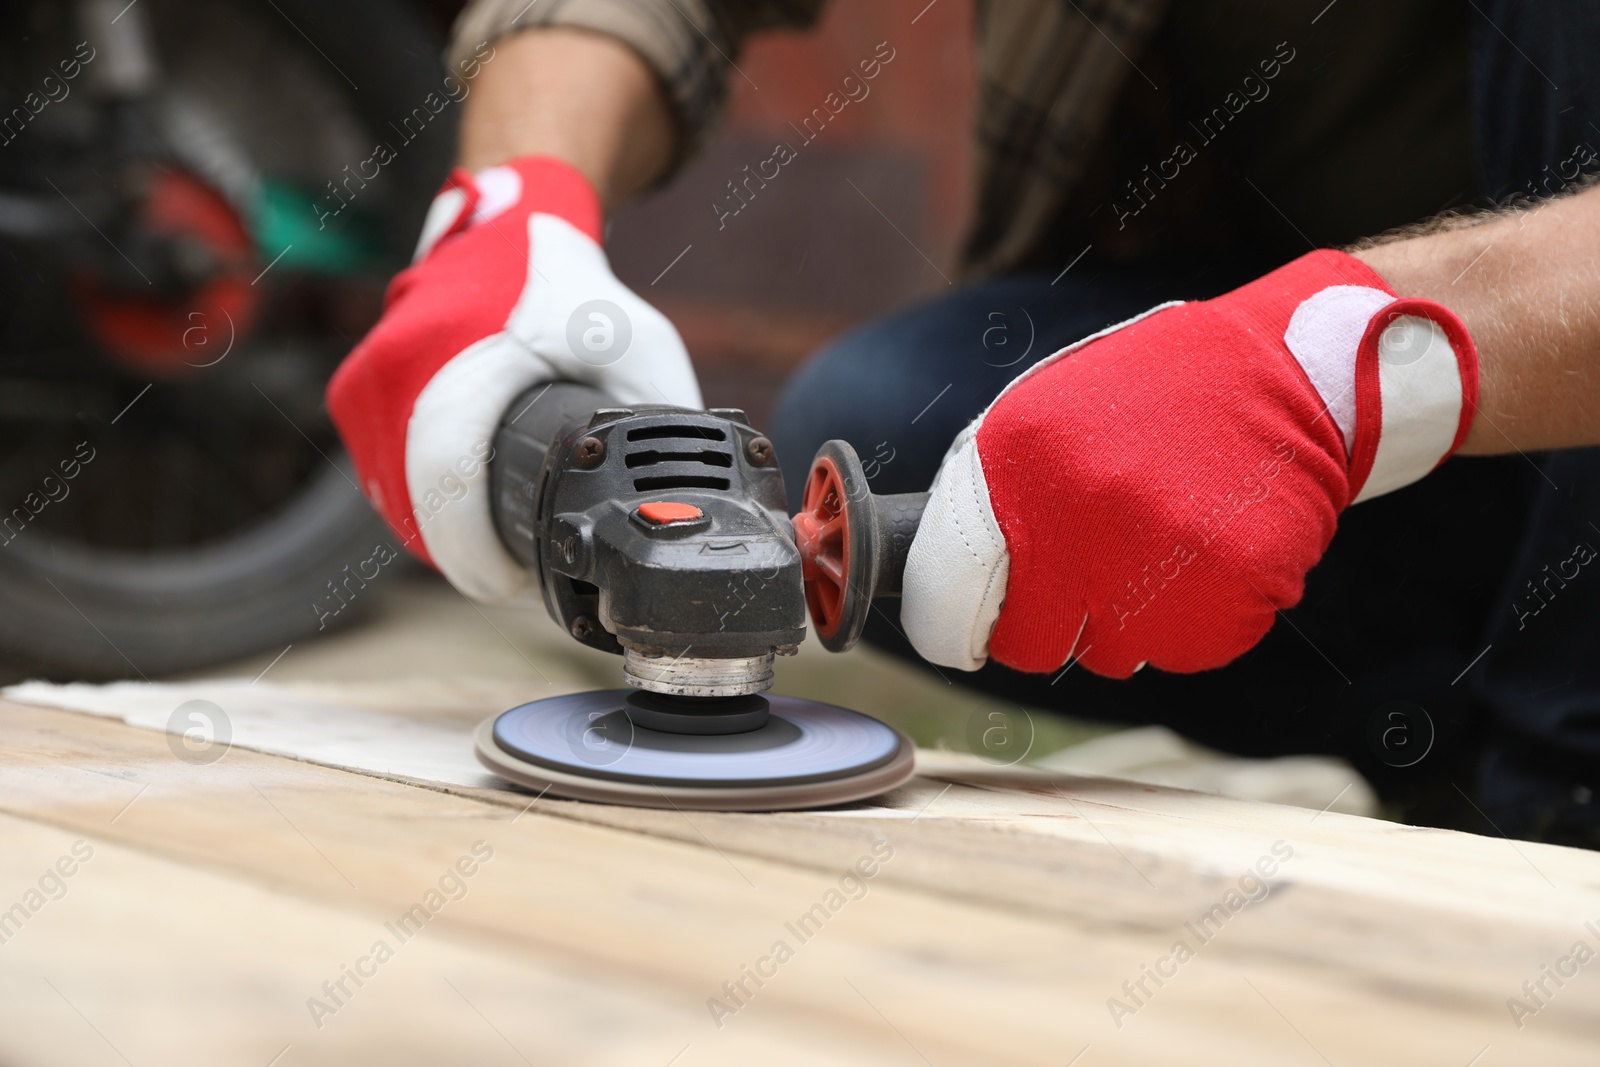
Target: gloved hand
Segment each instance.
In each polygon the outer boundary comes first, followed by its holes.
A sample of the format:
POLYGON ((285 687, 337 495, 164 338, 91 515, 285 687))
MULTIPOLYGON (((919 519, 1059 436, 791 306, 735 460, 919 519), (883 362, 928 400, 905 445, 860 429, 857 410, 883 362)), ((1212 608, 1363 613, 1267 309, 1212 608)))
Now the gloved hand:
POLYGON ((1096 674, 1125 678, 1145 664, 1190 673, 1223 665, 1252 647, 1270 629, 1275 612, 1299 601, 1305 574, 1325 551, 1343 508, 1422 478, 1465 440, 1477 406, 1477 358, 1471 339, 1457 316, 1429 300, 1402 299, 1369 267, 1344 253, 1319 250, 1214 300, 1166 305, 1068 347, 1022 374, 954 443, 943 462, 907 561, 902 608, 904 629, 918 652, 934 663, 974 671, 989 657, 1023 671, 1056 671, 1072 658, 1096 674))
POLYGON ((433 564, 462 592, 478 600, 501 600, 521 588, 528 575, 499 542, 492 518, 486 469, 496 428, 512 399, 539 381, 566 380, 600 387, 620 403, 669 403, 698 408, 702 398, 685 349, 672 323, 613 276, 601 246, 602 210, 596 191, 576 169, 556 159, 529 156, 473 174, 458 169, 450 176, 427 215, 414 262, 389 285, 383 316, 339 368, 328 388, 328 409, 353 457, 364 491, 410 549, 433 564))

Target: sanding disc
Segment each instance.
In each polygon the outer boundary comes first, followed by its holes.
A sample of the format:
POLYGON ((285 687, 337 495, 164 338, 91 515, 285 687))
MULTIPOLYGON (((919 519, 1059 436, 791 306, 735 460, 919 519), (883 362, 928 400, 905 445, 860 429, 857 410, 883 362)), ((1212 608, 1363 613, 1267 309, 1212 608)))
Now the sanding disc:
POLYGON ((519 784, 560 796, 640 806, 753 811, 817 807, 875 796, 907 780, 913 772, 913 745, 894 729, 866 715, 830 705, 786 696, 767 696, 771 712, 764 727, 738 734, 692 735, 651 730, 633 724, 622 708, 631 689, 560 696, 524 704, 480 725, 475 735, 477 757, 489 769, 519 784))

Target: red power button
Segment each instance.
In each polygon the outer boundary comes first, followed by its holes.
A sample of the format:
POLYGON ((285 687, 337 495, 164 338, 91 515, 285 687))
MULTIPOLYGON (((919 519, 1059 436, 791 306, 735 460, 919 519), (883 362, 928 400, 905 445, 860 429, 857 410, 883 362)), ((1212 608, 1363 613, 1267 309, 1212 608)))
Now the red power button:
POLYGON ((702 511, 694 505, 678 502, 656 501, 638 505, 637 514, 642 520, 653 525, 665 525, 696 520, 702 517, 702 511))

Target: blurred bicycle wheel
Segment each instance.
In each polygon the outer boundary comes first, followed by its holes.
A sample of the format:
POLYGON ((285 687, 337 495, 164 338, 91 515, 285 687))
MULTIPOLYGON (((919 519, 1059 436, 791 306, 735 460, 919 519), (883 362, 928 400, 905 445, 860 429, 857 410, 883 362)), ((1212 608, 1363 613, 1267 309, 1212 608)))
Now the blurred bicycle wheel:
POLYGON ((384 0, 77 0, 73 3, 36 1, 0 5, 0 669, 9 676, 104 677, 175 672, 291 642, 360 610, 328 612, 334 584, 391 538, 360 494, 321 401, 335 365, 378 316, 385 280, 402 265, 453 150, 455 106, 438 59, 443 38, 417 10, 384 0))

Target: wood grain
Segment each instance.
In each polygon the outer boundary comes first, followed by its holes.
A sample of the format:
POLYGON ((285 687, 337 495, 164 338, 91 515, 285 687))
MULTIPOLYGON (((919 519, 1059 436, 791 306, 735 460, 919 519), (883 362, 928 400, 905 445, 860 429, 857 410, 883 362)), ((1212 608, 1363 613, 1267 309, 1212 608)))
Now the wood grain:
POLYGON ((1600 860, 1587 853, 1114 782, 937 760, 881 808, 758 816, 607 808, 492 790, 430 788, 236 749, 209 767, 177 761, 161 734, 70 713, 0 703, 0 909, 9 906, 74 839, 91 841, 97 854, 0 952, 0 1063, 269 1063, 335 1062, 622 1063, 820 1062, 1026 1064, 1212 1063, 1463 1064, 1592 1062, 1600 1020, 1600 964, 1583 968, 1517 1029, 1505 1003, 1580 938, 1600 947, 1600 860), (319 1030, 305 1004, 481 840, 495 855, 319 1030), (1275 844, 1288 849, 1263 899, 1229 913, 1205 944, 1185 927, 1217 904, 1275 844), (795 951, 719 1028, 706 1004, 782 939, 795 951), (1197 949, 1175 974, 1136 999, 1126 991, 1182 937, 1197 949), (840 878, 877 844, 889 858, 850 900, 840 878), (802 942, 792 925, 817 904, 827 918, 802 942), (1110 997, 1138 1009, 1113 1019, 1110 997))

